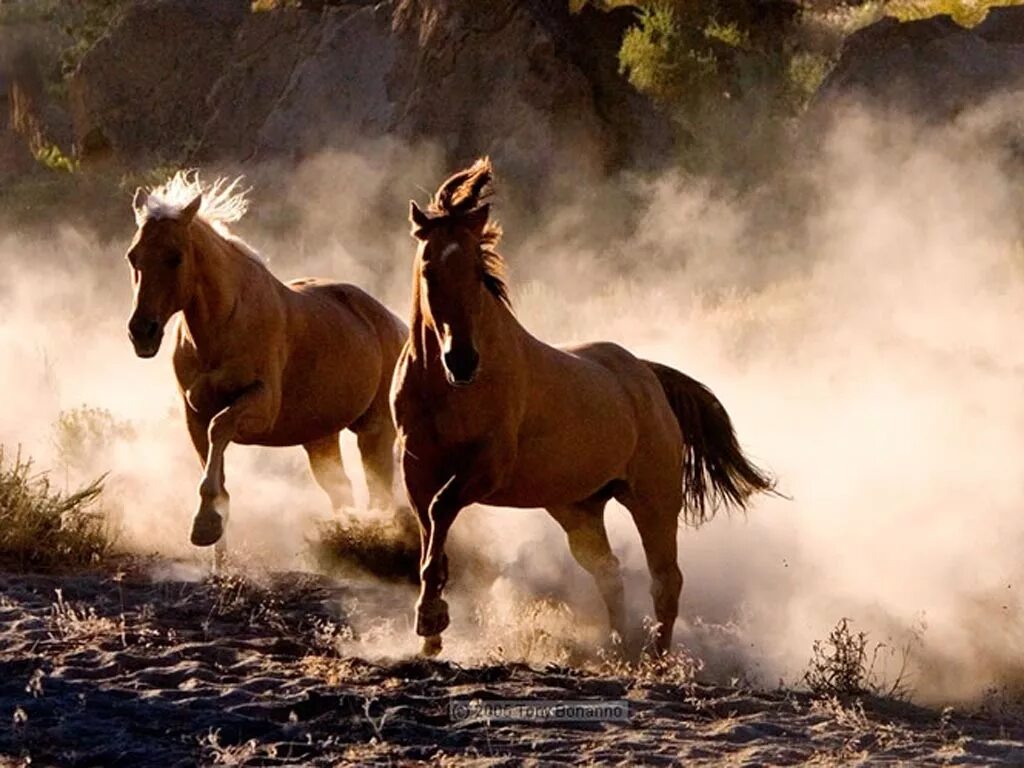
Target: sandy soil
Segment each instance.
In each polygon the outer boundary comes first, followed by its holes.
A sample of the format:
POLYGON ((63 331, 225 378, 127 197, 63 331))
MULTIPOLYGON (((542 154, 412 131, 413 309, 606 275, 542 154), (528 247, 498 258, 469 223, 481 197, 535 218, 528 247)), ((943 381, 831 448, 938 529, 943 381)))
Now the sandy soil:
POLYGON ((336 584, 324 577, 294 573, 277 574, 259 583, 236 576, 190 580, 150 564, 124 567, 121 572, 57 576, 0 574, 0 765, 134 766, 463 763, 489 765, 577 763, 590 764, 785 765, 807 763, 1024 765, 1024 720, 1006 715, 939 712, 877 699, 841 702, 787 691, 772 692, 585 673, 577 669, 500 664, 471 667, 411 658, 378 663, 345 656, 337 651, 336 628, 345 625, 345 605, 367 600, 366 585, 336 584), (453 721, 449 702, 476 699, 628 699, 631 713, 628 723, 494 723, 453 721))

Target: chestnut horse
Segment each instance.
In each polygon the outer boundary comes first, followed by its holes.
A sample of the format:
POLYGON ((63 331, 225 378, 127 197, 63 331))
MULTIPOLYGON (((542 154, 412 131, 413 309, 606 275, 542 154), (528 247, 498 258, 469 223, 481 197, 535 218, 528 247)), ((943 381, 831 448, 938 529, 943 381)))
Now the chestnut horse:
POLYGON ((275 446, 303 445, 315 479, 337 507, 351 503, 351 490, 341 462, 339 432, 347 428, 356 433, 372 501, 389 503, 393 483, 395 434, 387 398, 394 368, 407 332, 404 323, 368 294, 352 285, 305 278, 285 284, 275 278, 251 248, 226 229, 247 211, 246 194, 222 178, 212 185, 201 185, 197 174, 180 172, 156 190, 135 193, 134 207, 138 229, 127 253, 135 296, 128 331, 138 357, 151 358, 158 352, 167 321, 178 312, 173 364, 184 405, 188 431, 205 472, 199 487, 200 500, 190 538, 197 547, 218 544, 218 555, 224 552, 223 536, 230 500, 225 486, 224 455, 228 443, 275 446))
POLYGON ((565 530, 573 557, 593 576, 606 605, 612 630, 623 635, 623 587, 619 564, 610 547, 603 519, 605 504, 614 497, 628 509, 640 533, 651 577, 659 652, 669 649, 683 581, 677 561, 677 523, 684 504, 690 521, 702 522, 719 501, 743 508, 752 492, 772 491, 773 482, 742 455, 725 409, 707 387, 670 367, 641 360, 613 343, 595 343, 559 349, 530 336, 512 313, 497 245, 502 230, 489 220, 490 161, 484 159, 442 183, 426 212, 411 202, 412 235, 419 241, 414 271, 411 329, 395 373, 391 398, 401 448, 405 485, 421 529, 421 588, 415 624, 426 654, 437 654, 450 615, 442 595, 447 578, 446 535, 461 509, 474 503, 513 507, 544 507, 565 530))

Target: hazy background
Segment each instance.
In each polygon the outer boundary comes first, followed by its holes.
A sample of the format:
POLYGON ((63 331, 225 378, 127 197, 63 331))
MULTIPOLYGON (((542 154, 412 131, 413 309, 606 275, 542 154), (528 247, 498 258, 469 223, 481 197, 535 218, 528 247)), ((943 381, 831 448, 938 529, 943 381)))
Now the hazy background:
MULTIPOLYGON (((699 530, 680 530, 681 564, 686 578, 676 642, 704 661, 708 676, 770 685, 799 682, 813 645, 843 616, 878 642, 913 643, 912 683, 922 701, 970 698, 1010 684, 1024 636, 1021 606, 1024 399, 1021 394, 1024 286, 1015 162, 997 140, 1000 128, 1020 120, 1010 104, 994 103, 929 130, 851 106, 817 134, 792 171, 742 196, 681 174, 555 179, 527 210, 502 197, 500 156, 496 213, 509 232, 504 244, 518 317, 535 335, 555 343, 607 338, 687 372, 710 386, 728 408, 747 452, 777 475, 787 499, 759 498, 748 516, 721 516, 699 530)), ((123 255, 134 229, 128 196, 96 205, 123 209, 124 231, 110 242, 52 210, 53 227, 44 233, 0 232, 4 280, 0 282, 0 444, 22 449, 71 483, 110 470, 107 501, 127 549, 204 562, 186 542, 200 472, 186 435, 166 344, 156 361, 135 359, 125 331, 132 296, 123 255), (60 413, 83 405, 107 409, 124 428, 95 442, 74 467, 60 460, 53 428, 60 413)), ((405 218, 409 197, 423 201, 447 171, 431 147, 381 141, 311 158, 297 168, 250 168, 252 211, 235 230, 263 253, 280 279, 313 274, 359 283, 406 317, 414 247, 405 218)), ((454 529, 502 565, 496 583, 460 594, 447 653, 459 661, 499 654, 551 661, 573 643, 597 644, 605 618, 591 581, 571 560, 561 530, 541 512, 471 510, 454 529)), ((306 473, 302 449, 263 450, 233 446, 228 454, 232 550, 269 569, 305 567, 307 543, 329 506, 306 473)), ((411 592, 395 589, 393 601, 364 604, 364 653, 412 651, 411 592)), ((607 514, 614 544, 627 572, 630 610, 636 621, 651 612, 648 581, 637 534, 624 510, 611 504, 607 514)), ((351 440, 344 440, 347 468, 361 482, 351 440)))

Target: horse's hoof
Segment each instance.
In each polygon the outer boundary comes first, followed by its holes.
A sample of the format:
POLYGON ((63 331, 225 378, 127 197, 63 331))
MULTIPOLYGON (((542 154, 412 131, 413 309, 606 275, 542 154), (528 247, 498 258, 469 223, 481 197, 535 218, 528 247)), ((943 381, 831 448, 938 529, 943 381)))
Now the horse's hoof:
POLYGON ((433 658, 439 655, 442 649, 442 640, 441 635, 432 635, 424 638, 422 644, 421 653, 424 657, 433 658))
POLYGON ((224 527, 222 517, 215 512, 199 513, 194 519, 190 539, 193 545, 202 547, 214 545, 220 540, 224 532, 224 527))
POLYGON ((440 644, 439 636, 450 624, 448 605, 442 598, 432 602, 418 605, 417 609, 415 630, 417 635, 427 638, 437 637, 440 644))

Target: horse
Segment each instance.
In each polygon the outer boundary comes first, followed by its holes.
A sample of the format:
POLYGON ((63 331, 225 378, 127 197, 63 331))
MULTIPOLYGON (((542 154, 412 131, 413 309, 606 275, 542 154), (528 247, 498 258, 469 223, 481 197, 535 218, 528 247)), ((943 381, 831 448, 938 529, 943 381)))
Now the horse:
POLYGON ((239 189, 240 179, 201 183, 197 172, 178 172, 162 185, 149 191, 137 189, 133 203, 137 230, 127 252, 134 297, 127 333, 139 358, 151 358, 158 353, 169 318, 180 313, 175 332, 173 365, 184 407, 187 429, 204 471, 190 539, 195 546, 217 545, 217 560, 227 551, 224 536, 230 501, 225 485, 224 452, 229 443, 271 446, 304 446, 314 478, 336 509, 351 503, 351 487, 341 461, 339 434, 347 428, 356 434, 372 503, 390 504, 393 485, 396 434, 390 414, 389 393, 393 370, 407 334, 406 324, 370 295, 354 285, 309 278, 282 283, 268 269, 255 251, 227 228, 248 211, 247 191, 239 189))
POLYGON ((503 231, 490 217, 493 168, 485 157, 442 183, 424 212, 413 200, 410 205, 411 231, 416 241, 410 331, 396 369, 391 396, 406 490, 421 530, 420 590, 414 626, 426 656, 439 654, 450 616, 443 595, 448 573, 445 539, 460 510, 473 503, 516 508, 544 507, 564 530, 572 556, 597 582, 613 633, 624 638, 623 586, 619 562, 611 550, 604 522, 604 507, 613 498, 627 508, 639 532, 651 577, 659 654, 669 650, 683 581, 677 558, 677 526, 681 509, 688 523, 700 524, 721 504, 745 509, 753 493, 773 491, 774 481, 744 456, 725 408, 707 387, 675 369, 638 358, 619 345, 603 342, 556 349, 531 335, 513 315, 502 258, 496 249, 503 231))

